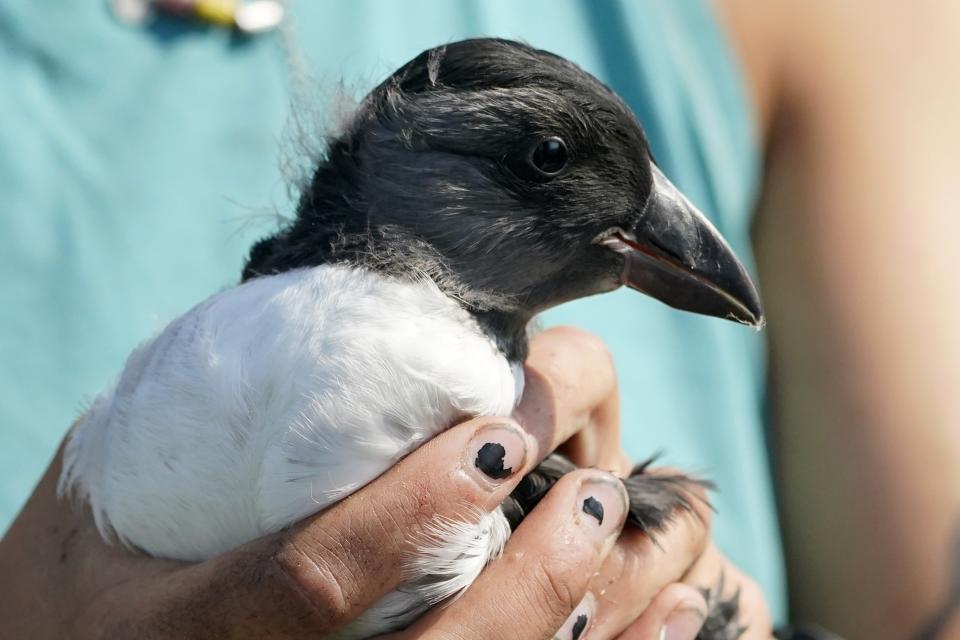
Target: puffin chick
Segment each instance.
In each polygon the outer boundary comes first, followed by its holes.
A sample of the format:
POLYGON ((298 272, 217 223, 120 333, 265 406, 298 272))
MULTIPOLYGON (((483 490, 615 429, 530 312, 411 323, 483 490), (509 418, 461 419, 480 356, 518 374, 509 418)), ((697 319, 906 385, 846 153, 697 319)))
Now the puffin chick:
MULTIPOLYGON (((627 286, 680 309, 762 327, 763 315, 758 294, 742 264, 711 223, 676 189, 653 161, 642 127, 625 103, 602 82, 561 57, 512 41, 477 38, 424 51, 368 94, 346 127, 331 139, 290 223, 252 248, 240 285, 201 302, 131 354, 117 385, 100 395, 69 437, 59 489, 88 500, 101 533, 157 557, 201 561, 310 516, 356 491, 431 437, 470 415, 509 415, 521 396, 530 322, 537 314, 561 303, 627 286)), ((499 510, 464 522, 442 523, 411 564, 412 576, 337 636, 359 639, 404 627, 431 606, 467 588, 543 494, 572 464, 554 454, 529 476, 499 510)), ((649 475, 642 466, 627 481, 631 523, 654 536, 678 512, 691 510, 693 478, 649 475)), ((701 639, 723 640, 740 635, 735 603, 716 601, 701 639)))

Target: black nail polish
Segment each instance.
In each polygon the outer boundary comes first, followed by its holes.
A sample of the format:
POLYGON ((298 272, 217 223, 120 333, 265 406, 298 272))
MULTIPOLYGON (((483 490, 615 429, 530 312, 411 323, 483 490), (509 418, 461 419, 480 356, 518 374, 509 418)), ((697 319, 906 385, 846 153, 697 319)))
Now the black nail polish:
POLYGON ((578 640, 583 632, 586 626, 588 620, 588 616, 586 614, 582 614, 578 616, 572 629, 572 640, 578 640))
POLYGON ((504 459, 506 452, 504 447, 500 443, 491 442, 484 444, 479 450, 475 462, 475 466, 485 474, 494 479, 501 479, 509 477, 513 472, 513 467, 504 468, 504 459))
POLYGON ((604 510, 603 505, 598 500, 591 496, 584 500, 582 508, 583 512, 596 518, 599 524, 603 524, 604 510))

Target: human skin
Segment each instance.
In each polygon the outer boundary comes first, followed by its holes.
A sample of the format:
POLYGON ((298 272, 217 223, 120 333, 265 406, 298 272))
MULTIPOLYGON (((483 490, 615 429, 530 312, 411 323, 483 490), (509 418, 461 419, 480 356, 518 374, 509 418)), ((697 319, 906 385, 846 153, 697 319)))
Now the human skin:
MULTIPOLYGON (((0 547, 0 638, 319 638, 348 623, 401 580, 403 563, 428 525, 438 516, 461 517, 472 508, 493 510, 522 476, 520 468, 508 479, 492 483, 470 464, 473 437, 489 426, 502 435, 502 425, 516 425, 524 471, 561 443, 575 461, 622 473, 628 466, 619 448, 619 411, 616 381, 609 354, 596 339, 570 328, 541 333, 533 342, 526 367, 527 389, 513 418, 481 418, 457 425, 414 452, 370 485, 317 516, 204 563, 189 564, 150 558, 102 541, 87 510, 59 501, 54 490, 61 465, 59 453, 0 547)), ((563 478, 517 530, 504 552, 457 601, 433 611, 395 639, 544 638, 571 627, 583 613, 589 617, 581 639, 629 638, 659 640, 661 629, 686 623, 690 640, 707 606, 694 586, 713 586, 723 571, 730 593, 740 587, 750 640, 770 637, 770 620, 759 590, 709 544, 710 510, 695 498, 696 514, 681 514, 655 542, 635 530, 622 531, 622 487, 607 471, 580 470, 563 478), (605 524, 597 523, 581 509, 585 490, 605 504, 605 524)))
POLYGON ((846 0, 774 1, 716 0, 744 64, 766 153, 764 191, 756 216, 755 243, 770 340, 774 447, 791 595, 792 618, 817 621, 848 638, 960 638, 960 402, 956 401, 960 372, 960 298, 957 286, 960 188, 957 153, 960 144, 960 4, 925 0, 907 3, 846 0))

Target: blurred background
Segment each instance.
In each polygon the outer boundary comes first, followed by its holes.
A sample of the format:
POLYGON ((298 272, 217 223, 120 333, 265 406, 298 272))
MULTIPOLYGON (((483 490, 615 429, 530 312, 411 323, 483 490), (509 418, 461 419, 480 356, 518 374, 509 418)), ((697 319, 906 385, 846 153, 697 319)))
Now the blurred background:
POLYGON ((292 212, 297 182, 322 150, 322 130, 336 119, 338 85, 356 99, 423 48, 477 35, 520 39, 573 60, 616 90, 639 116, 664 171, 713 221, 758 276, 770 319, 766 333, 676 312, 640 296, 614 294, 575 303, 547 313, 547 324, 573 323, 599 335, 614 353, 622 388, 624 447, 637 460, 662 451, 664 462, 709 476, 719 484, 714 534, 720 548, 762 586, 776 618, 814 620, 854 638, 960 637, 960 412, 955 397, 960 375, 958 257, 960 178, 957 164, 960 8, 923 0, 906 7, 861 1, 762 2, 758 0, 367 1, 234 2, 226 1, 14 2, 0 4, 0 531, 13 521, 73 421, 119 371, 129 351, 175 316, 217 291, 237 283, 248 248, 292 212))

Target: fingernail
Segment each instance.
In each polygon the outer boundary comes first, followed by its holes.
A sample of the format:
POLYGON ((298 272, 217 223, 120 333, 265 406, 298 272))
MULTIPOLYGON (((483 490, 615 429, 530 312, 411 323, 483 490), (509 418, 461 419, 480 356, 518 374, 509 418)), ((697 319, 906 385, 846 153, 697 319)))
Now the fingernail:
POLYGON ((625 518, 627 506, 627 498, 625 489, 620 481, 610 474, 598 474, 582 481, 576 504, 576 518, 579 525, 587 529, 598 542, 603 542, 621 529, 625 518))
POLYGON ((699 604, 691 603, 682 603, 671 613, 661 631, 659 640, 695 640, 705 621, 706 613, 699 604))
POLYGON ((587 593, 580 603, 571 614, 560 629, 554 636, 554 640, 585 640, 587 632, 591 624, 594 615, 595 605, 595 601, 591 593, 587 593))
POLYGON ((495 424, 483 427, 474 436, 467 447, 464 465, 473 476, 490 487, 494 487, 523 469, 527 453, 527 439, 517 425, 507 424, 495 424))

